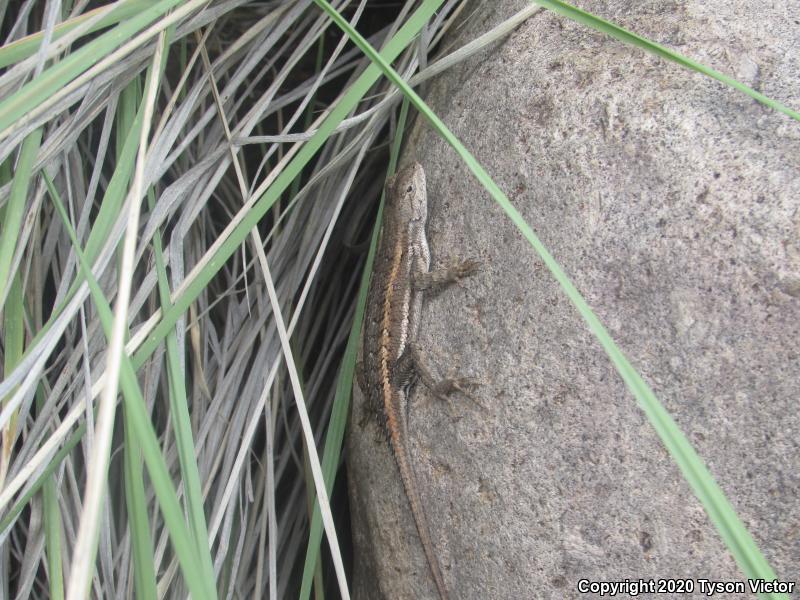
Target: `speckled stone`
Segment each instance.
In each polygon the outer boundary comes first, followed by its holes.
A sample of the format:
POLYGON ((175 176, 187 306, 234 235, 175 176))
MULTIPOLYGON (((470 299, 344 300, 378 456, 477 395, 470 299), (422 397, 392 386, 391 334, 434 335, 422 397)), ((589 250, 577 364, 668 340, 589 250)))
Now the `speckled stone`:
MULTIPOLYGON (((781 580, 797 580, 800 561, 800 188, 800 124, 719 83, 667 63, 549 12, 524 22, 511 36, 436 79, 428 88, 428 102, 488 170, 562 266, 704 460, 781 580)), ((485 410, 458 400, 454 414, 419 388, 410 419, 418 477, 451 598, 579 598, 578 581, 691 578, 695 592, 642 597, 702 598, 697 580, 741 581, 743 577, 699 503, 599 345, 530 246, 430 127, 417 122, 406 157, 421 161, 427 172, 431 210, 429 230, 434 267, 457 257, 483 260, 482 273, 426 302, 420 344, 443 375, 456 370, 484 381, 477 395, 485 410)), ((791 107, 800 108, 800 40, 797 14, 787 3, 683 2, 605 0, 581 6, 732 76, 791 107)), ((371 424, 352 428, 348 440, 356 554, 355 598, 437 598, 391 458, 371 424)), ((449 42, 459 47, 525 6, 525 2, 471 2, 468 21, 449 42)), ((725 593, 725 599, 754 596, 725 593)))

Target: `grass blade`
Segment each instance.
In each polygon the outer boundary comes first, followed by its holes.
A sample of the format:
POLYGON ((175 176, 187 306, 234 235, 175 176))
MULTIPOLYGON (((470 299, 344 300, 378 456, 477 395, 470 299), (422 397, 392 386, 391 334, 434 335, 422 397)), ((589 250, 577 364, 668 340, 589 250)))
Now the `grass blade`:
POLYGON ((535 3, 556 13, 608 35, 623 42, 639 48, 690 70, 696 71, 721 82, 751 97, 769 107, 800 121, 800 113, 766 96, 731 77, 704 65, 668 48, 629 31, 615 24, 559 0, 530 0, 535 3))
MULTIPOLYGON (((189 518, 190 530, 207 579, 214 579, 214 569, 209 547, 209 538, 204 509, 200 476, 197 463, 184 373, 181 366, 180 351, 175 330, 166 335, 166 355, 170 410, 179 459, 181 473, 189 518)), ((155 260, 158 278, 159 296, 163 310, 171 305, 170 293, 160 233, 156 232, 153 240, 155 260)), ((148 195, 151 210, 154 205, 154 195, 151 190, 148 195)))
POLYGON ((26 137, 22 144, 11 187, 9 199, 5 207, 0 238, 0 309, 2 309, 8 289, 8 284, 11 280, 12 264, 17 244, 18 236, 22 222, 29 187, 32 180, 32 169, 42 138, 42 129, 37 129, 26 137))
POLYGON ((150 529, 140 447, 136 438, 129 411, 124 408, 124 464, 125 494, 129 526, 133 549, 133 566, 135 598, 157 599, 157 588, 155 572, 153 544, 150 529))

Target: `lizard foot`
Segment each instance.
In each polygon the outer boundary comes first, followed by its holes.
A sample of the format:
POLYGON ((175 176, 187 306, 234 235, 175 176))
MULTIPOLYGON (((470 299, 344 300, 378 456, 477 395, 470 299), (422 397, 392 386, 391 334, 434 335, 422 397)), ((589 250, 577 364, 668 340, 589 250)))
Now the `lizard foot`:
POLYGON ((415 289, 420 290, 440 290, 448 285, 459 281, 476 273, 479 269, 482 263, 473 259, 469 259, 463 261, 454 263, 447 267, 423 273, 419 273, 412 275, 415 289))
POLYGON ((474 396, 471 391, 480 386, 480 381, 474 378, 464 377, 449 377, 436 383, 431 389, 432 393, 438 398, 448 402, 452 410, 453 406, 451 396, 455 393, 459 393, 484 410, 485 408, 474 396))

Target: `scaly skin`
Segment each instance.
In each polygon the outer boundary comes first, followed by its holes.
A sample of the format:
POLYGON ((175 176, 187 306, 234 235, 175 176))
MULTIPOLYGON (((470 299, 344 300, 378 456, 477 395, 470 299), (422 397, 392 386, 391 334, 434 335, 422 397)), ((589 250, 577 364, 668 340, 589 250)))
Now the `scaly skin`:
MULTIPOLYGON (((383 231, 370 286, 363 341, 362 388, 370 410, 377 414, 395 459, 429 567, 441 600, 449 598, 431 537, 428 523, 419 493, 409 449, 407 414, 410 390, 420 375, 426 384, 432 385, 432 377, 421 361, 413 347, 419 327, 424 289, 430 289, 472 274, 479 265, 470 260, 448 269, 430 272, 430 254, 425 231, 428 210, 427 203, 425 174, 420 164, 414 163, 401 171, 389 181, 383 231)), ((436 394, 440 396, 470 384, 467 380, 451 380, 433 386, 436 394)))

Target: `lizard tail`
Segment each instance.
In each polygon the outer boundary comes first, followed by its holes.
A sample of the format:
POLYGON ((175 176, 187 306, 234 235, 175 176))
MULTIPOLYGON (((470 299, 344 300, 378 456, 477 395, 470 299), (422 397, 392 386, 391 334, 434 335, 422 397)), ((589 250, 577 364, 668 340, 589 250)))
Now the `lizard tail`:
POLYGON ((401 477, 422 546, 432 575, 441 600, 450 600, 443 578, 436 553, 432 542, 428 523, 418 490, 416 479, 406 445, 397 440, 391 439, 396 461, 401 477))

